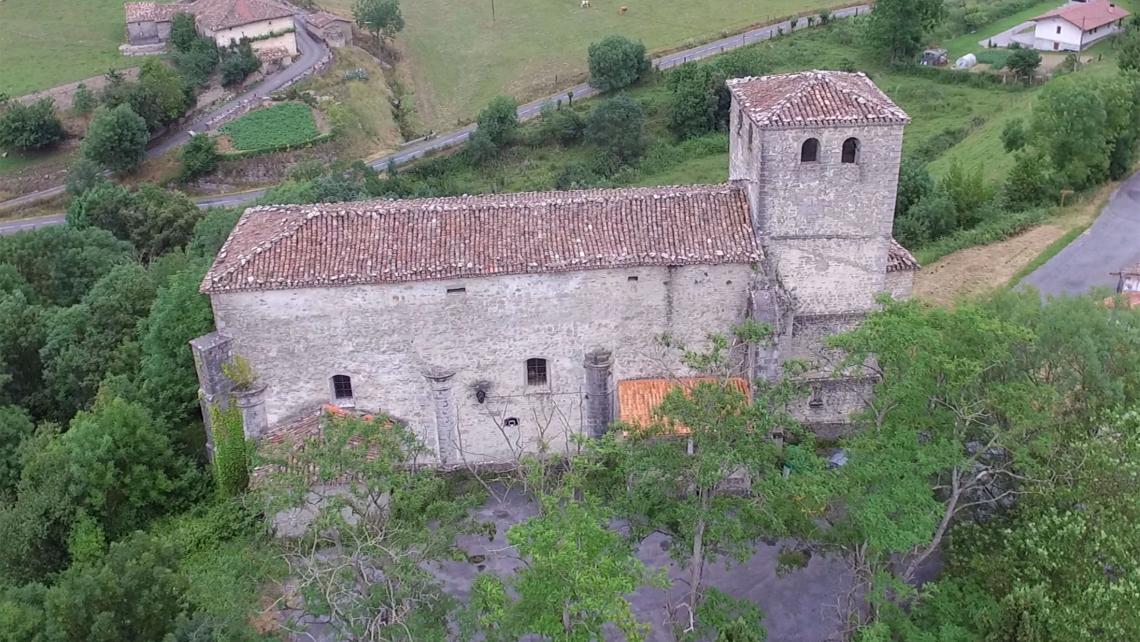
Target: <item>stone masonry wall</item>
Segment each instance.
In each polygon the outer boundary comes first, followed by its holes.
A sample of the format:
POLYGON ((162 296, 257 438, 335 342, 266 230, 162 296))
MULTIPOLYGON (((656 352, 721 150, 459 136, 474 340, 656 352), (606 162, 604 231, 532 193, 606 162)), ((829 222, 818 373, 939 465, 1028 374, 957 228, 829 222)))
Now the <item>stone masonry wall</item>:
POLYGON ((913 292, 913 288, 915 273, 913 270, 903 270, 886 273, 886 285, 885 292, 889 293, 895 300, 905 300, 910 298, 913 292))
POLYGON ((875 295, 885 290, 886 256, 891 231, 903 129, 900 125, 781 129, 758 129, 734 104, 730 125, 730 178, 748 189, 755 225, 781 285, 794 297, 797 313, 816 314, 859 312, 873 308, 875 295), (819 139, 819 161, 800 163, 802 143, 809 138, 819 139), (860 141, 857 163, 841 163, 843 141, 853 137, 860 141))
POLYGON ((332 375, 351 375, 356 408, 384 412, 409 423, 447 463, 503 461, 520 448, 532 450, 541 435, 557 452, 566 447, 567 436, 584 429, 585 354, 597 348, 613 351, 612 381, 685 372, 672 353, 663 352, 654 339, 664 332, 695 347, 712 331, 725 331, 746 316, 754 268, 746 265, 633 268, 421 282, 403 284, 230 293, 212 296, 218 331, 232 338, 232 351, 247 358, 266 384, 265 408, 270 426, 296 413, 330 401, 332 375), (546 387, 527 386, 525 365, 528 358, 547 358, 549 378, 546 387), (477 401, 476 390, 486 392, 483 404, 477 401), (450 421, 460 428, 454 436, 448 427, 450 421))

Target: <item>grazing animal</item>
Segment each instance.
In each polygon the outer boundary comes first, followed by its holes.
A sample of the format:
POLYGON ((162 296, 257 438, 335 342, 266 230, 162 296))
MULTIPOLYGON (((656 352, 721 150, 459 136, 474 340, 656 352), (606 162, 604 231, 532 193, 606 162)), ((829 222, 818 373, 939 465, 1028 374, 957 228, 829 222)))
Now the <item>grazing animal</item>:
POLYGON ((581 0, 580 5, 581 8, 590 8, 591 4, 590 0, 581 0))
POLYGON ((619 8, 619 15, 623 15, 627 13, 629 7, 624 5, 619 8))

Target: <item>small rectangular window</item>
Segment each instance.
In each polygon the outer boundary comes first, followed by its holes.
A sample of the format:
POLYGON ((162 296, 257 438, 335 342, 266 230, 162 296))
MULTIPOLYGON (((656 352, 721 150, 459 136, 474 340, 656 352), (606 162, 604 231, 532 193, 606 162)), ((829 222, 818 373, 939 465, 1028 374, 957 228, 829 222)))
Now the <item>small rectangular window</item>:
POLYGON ((459 287, 457 288, 448 288, 446 291, 447 294, 452 295, 461 294, 465 294, 466 291, 464 287, 459 287))
POLYGON ((638 276, 628 276, 627 279, 628 282, 637 282, 639 278, 638 276))
POLYGON ((526 361, 526 373, 527 385, 534 386, 542 386, 546 385, 548 380, 547 363, 546 359, 536 358, 531 358, 526 361))
POLYGON ((332 379, 334 398, 337 402, 346 401, 351 401, 353 397, 353 391, 350 377, 346 375, 334 375, 332 379))

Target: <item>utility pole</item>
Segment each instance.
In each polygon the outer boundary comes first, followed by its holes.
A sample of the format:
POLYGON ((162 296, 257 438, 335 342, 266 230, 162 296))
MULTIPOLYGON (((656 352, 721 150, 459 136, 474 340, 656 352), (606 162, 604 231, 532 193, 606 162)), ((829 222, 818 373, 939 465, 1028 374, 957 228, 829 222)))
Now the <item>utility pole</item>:
POLYGON ((493 24, 495 21, 495 9, 494 0, 490 0, 492 18, 493 24))

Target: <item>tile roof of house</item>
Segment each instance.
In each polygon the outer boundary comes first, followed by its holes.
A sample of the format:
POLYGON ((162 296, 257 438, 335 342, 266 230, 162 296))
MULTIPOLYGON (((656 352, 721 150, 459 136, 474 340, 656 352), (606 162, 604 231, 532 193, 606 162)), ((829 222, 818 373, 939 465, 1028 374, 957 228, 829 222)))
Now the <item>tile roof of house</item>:
POLYGON ((920 265, 910 252, 893 239, 891 239, 888 253, 887 272, 918 270, 920 265))
POLYGON ((259 60, 266 63, 281 60, 292 57, 288 49, 277 47, 257 49, 254 54, 259 60))
POLYGON ((123 4, 127 23, 141 22, 160 22, 171 21, 176 14, 180 12, 191 13, 191 5, 179 3, 163 4, 152 2, 132 2, 123 4))
POLYGON ((1078 3, 1069 3, 1033 19, 1040 20, 1056 17, 1067 21, 1085 31, 1104 26, 1131 15, 1128 11, 1107 0, 1089 0, 1088 2, 1078 3))
MULTIPOLYGON (((683 377, 679 378, 634 379, 619 381, 617 385, 619 416, 619 421, 634 426, 649 427, 659 419, 655 413, 669 391, 679 387, 688 392, 698 384, 704 382, 715 382, 720 380, 714 377, 683 377)), ((747 396, 751 395, 748 381, 741 377, 732 377, 726 382, 747 396)), ((678 425, 670 427, 672 433, 685 434, 689 432, 689 428, 678 425)))
POLYGON ((756 125, 766 128, 851 125, 856 124, 905 124, 910 120, 906 113, 879 89, 865 74, 816 70, 759 77, 734 78, 727 81, 727 86, 756 125))
POLYGON ((264 207, 252 208, 244 213, 204 279, 200 290, 208 293, 401 282, 528 273, 545 273, 632 266, 750 263, 761 260, 761 249, 753 233, 745 192, 729 185, 609 189, 264 207))
MULTIPOLYGON (((326 423, 330 418, 353 416, 366 421, 382 421, 386 427, 393 424, 387 417, 349 411, 329 404, 313 409, 308 409, 270 428, 258 441, 258 446, 270 461, 255 467, 251 474, 257 484, 273 472, 286 470, 303 473, 310 482, 315 481, 319 478, 319 471, 310 465, 303 469, 297 456, 309 443, 319 439, 323 436, 326 423)), ((378 457, 379 452, 374 445, 369 445, 366 459, 370 460, 378 457)), ((348 446, 362 446, 362 440, 357 434, 347 440, 348 446)))
POLYGON ((349 23, 352 22, 345 18, 326 11, 320 11, 305 15, 306 22, 318 28, 326 28, 330 23, 339 22, 349 23))
POLYGON ((271 0, 198 0, 190 5, 198 23, 213 31, 293 15, 294 10, 287 5, 271 0))

